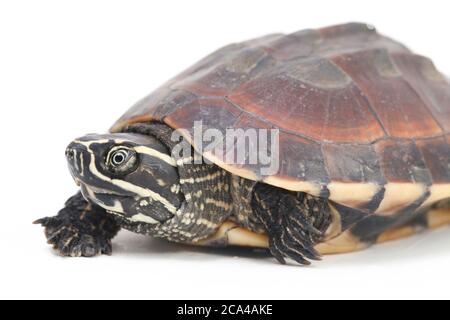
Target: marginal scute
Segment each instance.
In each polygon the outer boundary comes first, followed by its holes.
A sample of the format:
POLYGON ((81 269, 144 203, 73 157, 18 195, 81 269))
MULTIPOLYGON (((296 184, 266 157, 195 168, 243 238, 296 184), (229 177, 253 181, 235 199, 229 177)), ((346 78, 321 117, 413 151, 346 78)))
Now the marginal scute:
POLYGON ((386 182, 381 170, 377 155, 372 145, 349 145, 327 144, 322 146, 322 150, 325 157, 326 166, 330 176, 331 182, 328 186, 330 193, 330 199, 338 203, 352 207, 356 207, 361 208, 370 203, 381 189, 386 182))
POLYGON ((384 185, 386 181, 383 174, 382 174, 378 156, 372 145, 324 144, 322 149, 330 176, 330 179, 334 181, 340 181, 344 183, 372 183, 378 185, 384 185))
POLYGON ((329 199, 337 203, 348 206, 354 208, 360 208, 369 203, 381 188, 378 184, 372 183, 351 183, 335 182, 331 182, 327 187, 330 193, 329 199))
POLYGON ((318 184, 326 185, 329 181, 329 177, 326 168, 323 155, 319 145, 291 134, 284 133, 279 136, 279 149, 280 159, 279 176, 292 177, 297 180, 314 182, 318 184), (284 155, 290 155, 287 157, 284 155))
POLYGON ((263 179, 263 182, 267 183, 274 186, 293 191, 299 191, 307 193, 311 195, 319 197, 321 193, 322 189, 322 185, 316 182, 302 181, 303 180, 292 179, 285 177, 279 176, 273 175, 275 176, 268 176, 263 179))
POLYGON ((445 138, 446 137, 435 138, 419 141, 418 140, 417 145, 425 161, 426 166, 431 176, 433 183, 450 183, 450 146, 445 138))
POLYGON ((445 137, 429 139, 417 142, 418 147, 424 159, 433 183, 429 188, 430 194, 429 198, 425 201, 422 207, 426 207, 438 201, 446 198, 450 198, 450 145, 445 137))
POLYGON ((413 183, 421 183, 425 185, 431 185, 431 178, 427 167, 420 151, 414 142, 407 140, 403 141, 395 140, 385 140, 379 142, 374 146, 380 160, 380 166, 384 176, 388 182, 413 183))
POLYGON ((385 193, 384 198, 376 211, 377 215, 388 216, 393 215, 404 208, 413 203, 420 198, 427 192, 427 188, 424 184, 418 183, 412 183, 390 182, 385 187, 385 193))
POLYGON ((428 188, 432 183, 428 168, 427 167, 420 151, 414 142, 410 141, 402 141, 389 140, 380 142, 375 145, 375 149, 380 159, 380 164, 382 172, 387 181, 384 198, 376 212, 379 214, 390 215, 406 207, 418 199, 427 192, 428 188))

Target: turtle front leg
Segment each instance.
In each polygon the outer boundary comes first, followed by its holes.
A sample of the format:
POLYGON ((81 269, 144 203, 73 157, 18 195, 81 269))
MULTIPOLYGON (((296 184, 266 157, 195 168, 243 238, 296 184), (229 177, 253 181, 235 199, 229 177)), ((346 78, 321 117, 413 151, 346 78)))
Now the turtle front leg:
POLYGON ((285 259, 289 258, 300 264, 309 265, 311 260, 320 260, 320 255, 314 248, 317 244, 323 241, 332 222, 332 212, 327 201, 322 199, 311 196, 304 193, 292 192, 265 184, 257 184, 254 189, 252 203, 253 211, 264 226, 269 240, 269 248, 274 257, 282 264, 286 263, 285 259))
POLYGON ((107 213, 105 210, 86 201, 80 193, 79 193, 67 200, 65 206, 56 216, 43 218, 33 222, 36 224, 41 224, 45 229, 45 234, 48 241, 61 256, 79 257, 81 256, 90 257, 102 254, 110 255, 112 251, 111 239, 117 234, 120 228, 112 215, 107 213))

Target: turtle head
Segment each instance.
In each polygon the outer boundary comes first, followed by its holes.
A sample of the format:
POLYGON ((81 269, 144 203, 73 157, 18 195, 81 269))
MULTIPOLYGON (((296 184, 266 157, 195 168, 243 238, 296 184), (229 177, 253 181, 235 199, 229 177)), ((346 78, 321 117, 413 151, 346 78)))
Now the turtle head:
POLYGON ((183 196, 180 191, 178 174, 176 163, 165 146, 154 137, 138 134, 118 133, 104 135, 90 134, 75 140, 67 147, 66 155, 70 171, 77 184, 81 187, 81 191, 86 200, 96 204, 112 213, 121 215, 133 221, 155 224, 161 223, 171 219, 183 202, 183 196))

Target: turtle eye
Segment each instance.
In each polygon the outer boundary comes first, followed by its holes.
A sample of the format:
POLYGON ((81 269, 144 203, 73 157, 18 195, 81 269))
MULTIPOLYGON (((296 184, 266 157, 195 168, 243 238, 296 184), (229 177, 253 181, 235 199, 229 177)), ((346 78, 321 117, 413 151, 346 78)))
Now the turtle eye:
POLYGON ((108 154, 106 158, 106 164, 108 168, 112 173, 117 174, 126 174, 134 170, 137 164, 137 158, 136 153, 134 150, 124 147, 116 147, 111 149, 108 154))
POLYGON ((129 156, 129 154, 128 150, 123 150, 117 150, 112 153, 111 158, 111 164, 116 167, 120 166, 126 161, 129 156))

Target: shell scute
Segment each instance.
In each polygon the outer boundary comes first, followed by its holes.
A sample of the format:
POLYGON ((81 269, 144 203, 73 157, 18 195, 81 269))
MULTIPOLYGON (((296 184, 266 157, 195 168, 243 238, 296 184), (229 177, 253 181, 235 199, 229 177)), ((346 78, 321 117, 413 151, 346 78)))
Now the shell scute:
POLYGON ((265 60, 270 60, 267 53, 263 50, 259 48, 255 48, 243 47, 237 52, 224 56, 221 62, 214 63, 209 66, 206 65, 202 68, 185 76, 174 83, 171 87, 175 89, 180 89, 192 92, 198 95, 207 96, 225 96, 235 88, 256 74, 255 70, 260 71, 264 69, 264 65, 265 60))
MULTIPOLYGON (((342 84, 347 81, 345 77, 339 79, 339 81, 328 80, 328 85, 341 86, 332 90, 323 87, 325 80, 321 84, 322 88, 318 86, 312 86, 306 82, 294 77, 293 71, 287 72, 281 71, 261 76, 239 87, 228 97, 232 102, 248 112, 265 119, 277 127, 293 132, 305 137, 317 140, 348 142, 354 141, 357 137, 359 141, 371 142, 384 136, 384 131, 372 113, 368 102, 357 87, 352 82, 348 85, 342 84)), ((319 78, 310 74, 309 81, 321 82, 319 78)))
POLYGON ((327 144, 322 147, 322 149, 327 163, 327 167, 331 180, 336 181, 340 181, 346 183, 374 183, 379 185, 383 185, 387 182, 382 172, 378 157, 374 148, 373 145, 353 145, 327 144))
POLYGON ((427 167, 419 149, 413 141, 389 140, 379 142, 375 145, 375 149, 378 153, 383 174, 389 182, 423 183, 427 185, 431 184, 431 181, 427 167))
POLYGON ((302 31, 285 36, 276 38, 269 42, 263 43, 263 48, 272 56, 277 60, 283 61, 284 60, 289 60, 298 58, 311 56, 315 49, 316 44, 320 41, 320 35, 317 31, 313 30, 304 30, 302 31))
POLYGON ((295 180, 312 182, 318 186, 325 185, 330 181, 328 176, 322 151, 320 145, 290 133, 282 132, 279 138, 280 167, 279 172, 279 177, 293 177, 295 180), (289 154, 289 157, 284 157, 283 154, 289 154))
POLYGON ((236 123, 242 112, 228 102, 223 99, 212 99, 205 98, 201 99, 197 99, 181 108, 177 108, 167 119, 167 124, 174 128, 181 129, 185 129, 189 131, 192 137, 194 136, 193 125, 195 121, 202 120, 202 131, 211 128, 218 130, 221 132, 226 132, 226 129, 236 123))
POLYGON ((450 146, 447 141, 445 137, 440 137, 416 142, 422 154, 427 168, 430 173, 433 183, 450 183, 450 146))

